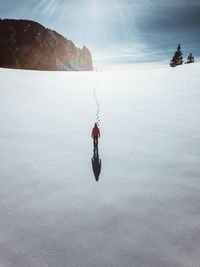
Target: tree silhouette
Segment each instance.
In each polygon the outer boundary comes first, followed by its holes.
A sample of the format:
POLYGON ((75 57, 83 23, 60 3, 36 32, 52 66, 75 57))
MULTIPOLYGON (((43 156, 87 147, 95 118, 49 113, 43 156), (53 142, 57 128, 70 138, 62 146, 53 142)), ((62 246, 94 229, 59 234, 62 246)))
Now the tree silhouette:
POLYGON ((194 58, 191 52, 190 52, 189 56, 187 58, 187 65, 189 63, 193 63, 194 62, 194 58))
POLYGON ((184 64, 183 63, 183 58, 180 44, 179 44, 176 51, 175 52, 173 57, 170 63, 170 66, 173 67, 180 65, 184 64))

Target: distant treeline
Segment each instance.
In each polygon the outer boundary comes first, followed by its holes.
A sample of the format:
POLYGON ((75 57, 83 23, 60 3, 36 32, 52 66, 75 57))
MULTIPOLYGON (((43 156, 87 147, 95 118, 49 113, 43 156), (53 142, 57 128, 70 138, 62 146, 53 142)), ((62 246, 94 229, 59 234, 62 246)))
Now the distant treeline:
MULTIPOLYGON (((183 63, 183 58, 180 44, 179 44, 176 51, 175 52, 173 57, 170 63, 171 68, 172 67, 175 67, 179 65, 182 65, 183 63)), ((185 64, 193 63, 194 62, 194 58, 191 52, 190 53, 187 58, 187 62, 186 60, 185 64)))

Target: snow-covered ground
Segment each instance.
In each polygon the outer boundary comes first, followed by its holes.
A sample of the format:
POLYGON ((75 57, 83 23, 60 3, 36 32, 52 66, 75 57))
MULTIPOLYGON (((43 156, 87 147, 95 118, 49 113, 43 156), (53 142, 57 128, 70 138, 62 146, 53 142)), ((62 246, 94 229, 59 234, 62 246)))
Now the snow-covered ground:
POLYGON ((200 111, 200 64, 196 63, 175 68, 163 67, 139 69, 122 72, 98 72, 90 73, 21 71, 0 69, 0 246, 0 267, 152 267, 197 267, 200 263, 200 125, 199 117, 200 111), (102 168, 99 182, 96 182, 92 170, 91 159, 93 155, 92 141, 90 137, 92 127, 95 120, 96 106, 94 96, 94 86, 100 103, 101 135, 99 146, 99 156, 102 160, 102 168))

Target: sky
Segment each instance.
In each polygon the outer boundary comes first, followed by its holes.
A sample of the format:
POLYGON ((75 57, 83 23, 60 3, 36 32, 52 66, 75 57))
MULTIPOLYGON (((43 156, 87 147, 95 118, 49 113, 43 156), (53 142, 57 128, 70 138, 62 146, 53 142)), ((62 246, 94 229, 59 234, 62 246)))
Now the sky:
POLYGON ((196 57, 200 56, 200 0, 194 0, 120 0, 41 0, 8 0, 6 1, 0 1, 0 18, 6 18, 29 19, 34 20, 49 28, 55 30, 74 42, 79 47, 86 45, 92 53, 95 64, 99 68, 110 65, 161 61, 166 62, 170 61, 178 44, 181 43, 183 54, 185 60, 191 50, 196 57))

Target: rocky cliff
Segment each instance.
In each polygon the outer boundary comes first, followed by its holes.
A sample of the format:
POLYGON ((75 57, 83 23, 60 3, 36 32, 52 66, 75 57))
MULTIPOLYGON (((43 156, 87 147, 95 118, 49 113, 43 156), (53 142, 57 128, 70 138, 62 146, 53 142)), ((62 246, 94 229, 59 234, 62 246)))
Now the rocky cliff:
POLYGON ((85 46, 81 49, 75 46, 72 41, 68 40, 61 35, 54 31, 44 27, 40 24, 33 21, 25 20, 3 19, 5 20, 0 20, 0 67, 24 69, 43 70, 68 71, 89 71, 93 70, 93 66, 91 54, 89 50, 85 46))

